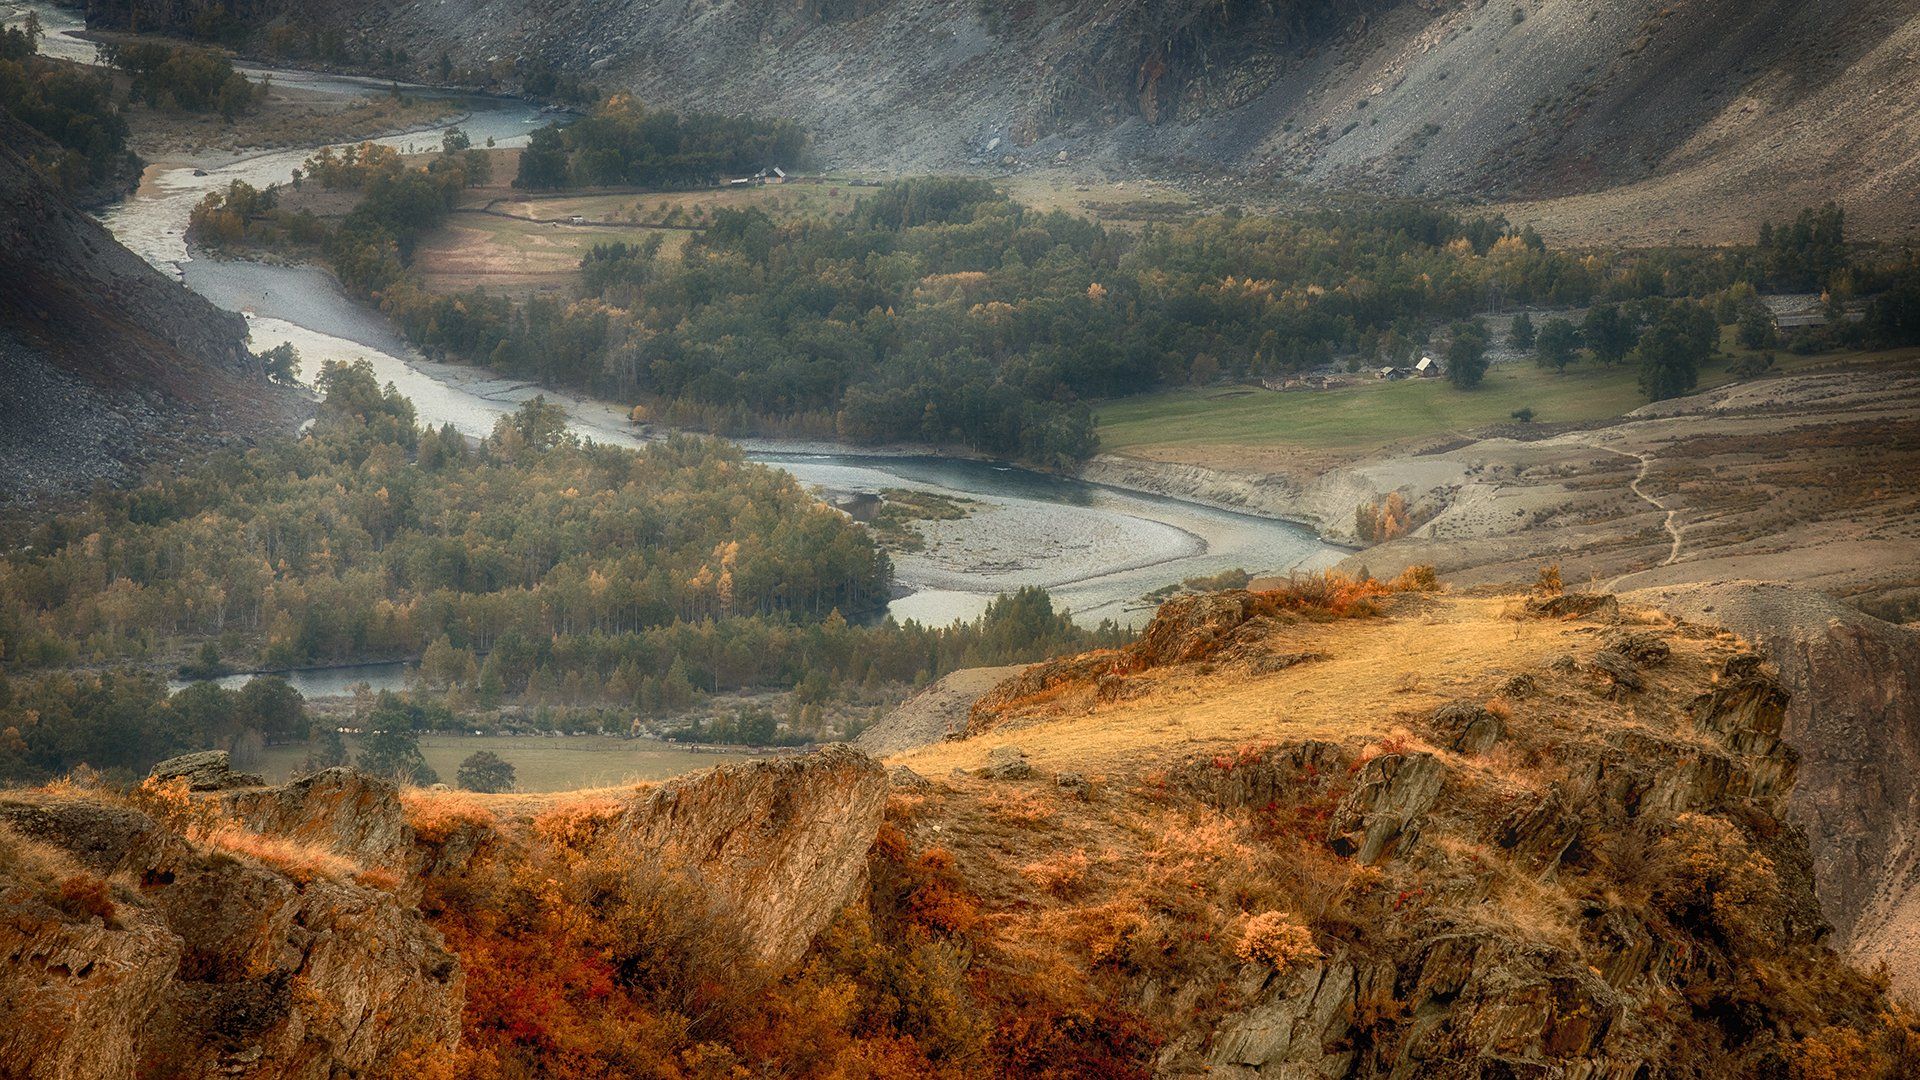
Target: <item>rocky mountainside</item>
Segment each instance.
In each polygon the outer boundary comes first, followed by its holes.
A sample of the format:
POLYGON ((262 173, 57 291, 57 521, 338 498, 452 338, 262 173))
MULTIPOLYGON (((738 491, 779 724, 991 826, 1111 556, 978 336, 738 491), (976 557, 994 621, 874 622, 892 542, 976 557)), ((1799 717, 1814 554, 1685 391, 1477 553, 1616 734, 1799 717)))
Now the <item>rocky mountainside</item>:
POLYGON ((328 770, 279 788, 227 770, 224 751, 160 764, 151 782, 129 796, 82 785, 0 795, 0 1071, 9 1077, 410 1076, 443 1066, 461 1035, 468 977, 421 902, 484 865, 564 859, 585 875, 619 874, 629 883, 675 881, 675 902, 735 934, 731 943, 776 971, 790 966, 859 889, 888 786, 878 764, 852 751, 833 750, 812 757, 725 768, 642 792, 592 799, 585 812, 489 814, 448 795, 403 795, 393 784, 344 769, 328 770))
POLYGON ((1788 819, 1807 833, 1821 906, 1850 952, 1861 965, 1886 964, 1902 991, 1920 990, 1920 812, 1920 631, 1871 617, 1831 598, 1779 582, 1733 582, 1655 587, 1630 595, 1686 617, 1723 625, 1745 636, 1780 669, 1782 682, 1795 695, 1786 715, 1784 737, 1803 754, 1802 778, 1788 804, 1788 819))
MULTIPOLYGON (((1156 1072, 1168 1076, 1800 1075, 1834 1035, 1810 1034, 1837 1022, 1870 1043, 1889 1036, 1877 1021, 1782 1014, 1857 979, 1826 945, 1804 838, 1781 818, 1802 760, 1782 739, 1790 698, 1770 668, 1729 633, 1595 595, 1461 600, 1413 592, 1351 603, 1266 593, 1229 593, 1170 601, 1134 646, 1036 667, 976 704, 969 736, 894 758, 925 777, 914 835, 945 844, 1013 941, 1075 940, 1122 956, 1100 984, 1172 1037, 1161 1047, 1156 1072), (1228 962, 1214 967, 1167 941, 1172 928, 1236 944, 1228 962), (1166 973, 1166 955, 1187 957, 1182 977, 1166 973)), ((1875 1051, 1851 1059, 1869 1076, 1911 1068, 1875 1051)))
POLYGON ((171 460, 189 447, 219 444, 265 430, 290 430, 300 405, 269 385, 246 349, 245 320, 216 308, 123 248, 97 222, 74 208, 33 168, 23 150, 40 142, 38 134, 0 114, 0 295, 0 509, 12 501, 83 493, 99 480, 122 482, 137 478, 146 463, 171 460))
POLYGON ((1815 863, 1784 802, 1807 762, 1788 745, 1791 670, 1777 672, 1731 633, 1599 595, 1452 597, 1413 575, 1396 590, 1352 581, 1174 599, 1135 645, 1028 669, 975 704, 965 733, 893 755, 893 772, 852 749, 726 767, 653 787, 521 797, 401 789, 344 769, 269 788, 210 753, 164 763, 132 794, 75 782, 0 795, 0 1061, 21 1077, 757 1075, 983 1076, 1904 1076, 1920 1065, 1920 1029, 1877 978, 1841 962, 1814 898, 1815 863))
MULTIPOLYGON (((704 4, 643 0, 358 0, 326 5, 250 0, 226 5, 265 38, 271 28, 332 35, 370 55, 405 52, 417 77, 433 78, 442 55, 468 78, 514 86, 531 70, 559 71, 666 106, 793 116, 813 128, 827 163, 876 170, 1007 169, 1080 161, 1127 173, 1144 168, 1240 181, 1278 180, 1432 195, 1532 199, 1634 189, 1670 234, 1698 236, 1730 213, 1779 217, 1834 197, 1848 201, 1858 231, 1904 234, 1916 173, 1920 15, 1905 0, 1686 0, 1409 0, 1242 2, 981 3, 976 0, 718 0, 704 4)), ((199 0, 94 0, 96 25, 188 26, 207 5, 199 0)), ((1559 213, 1535 207, 1528 212, 1549 224, 1559 213)))

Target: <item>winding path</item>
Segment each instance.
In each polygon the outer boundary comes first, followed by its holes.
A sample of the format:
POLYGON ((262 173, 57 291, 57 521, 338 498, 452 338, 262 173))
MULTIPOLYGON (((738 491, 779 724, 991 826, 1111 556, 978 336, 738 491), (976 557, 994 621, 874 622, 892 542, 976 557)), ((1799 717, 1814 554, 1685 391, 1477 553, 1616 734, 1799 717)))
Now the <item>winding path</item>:
MULTIPOLYGON (((1658 566, 1662 567, 1674 564, 1679 560, 1682 541, 1682 531, 1675 521, 1681 510, 1667 507, 1661 500, 1647 493, 1642 486, 1648 475, 1653 461, 1647 454, 1616 449, 1597 443, 1589 443, 1595 448, 1615 455, 1634 459, 1638 464, 1637 473, 1628 488, 1639 498, 1663 513, 1663 526, 1671 538, 1671 544, 1667 557, 1658 566)), ((1607 583, 1606 589, 1612 590, 1620 581, 1646 571, 1636 570, 1618 576, 1607 583)))

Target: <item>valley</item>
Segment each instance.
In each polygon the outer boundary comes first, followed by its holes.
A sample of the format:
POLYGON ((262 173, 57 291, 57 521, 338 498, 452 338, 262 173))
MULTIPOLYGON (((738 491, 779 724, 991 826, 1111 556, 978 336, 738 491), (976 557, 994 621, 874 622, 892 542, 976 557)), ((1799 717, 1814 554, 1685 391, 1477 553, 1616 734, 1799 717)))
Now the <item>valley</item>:
POLYGON ((1897 1080, 1920 1068, 1920 260, 1914 256, 1920 18, 1907 3, 1409 0, 985 5, 962 0, 290 2, 283 0, 0 0, 0 1076, 744 1080, 1635 1077, 1897 1080))

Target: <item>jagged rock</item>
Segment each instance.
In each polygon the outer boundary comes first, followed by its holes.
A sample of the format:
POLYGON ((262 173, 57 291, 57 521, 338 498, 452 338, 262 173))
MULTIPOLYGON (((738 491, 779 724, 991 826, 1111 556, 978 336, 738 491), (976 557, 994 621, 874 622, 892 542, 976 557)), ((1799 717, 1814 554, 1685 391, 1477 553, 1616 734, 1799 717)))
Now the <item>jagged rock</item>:
POLYGON ((1091 798, 1093 789, 1085 776, 1076 772, 1062 772, 1056 778, 1056 785, 1068 794, 1083 801, 1091 798))
POLYGON ((1920 992, 1920 938, 1911 929, 1920 923, 1920 771, 1912 764, 1920 758, 1920 632, 1863 614, 1846 603, 1813 590, 1779 583, 1736 582, 1646 591, 1645 600, 1675 614, 1725 627, 1751 641, 1753 651, 1729 658, 1721 673, 1722 682, 1739 682, 1766 662, 1792 696, 1781 736, 1803 756, 1787 807, 1788 819, 1808 834, 1822 911, 1835 928, 1836 944, 1862 964, 1889 963, 1897 991, 1920 992))
POLYGON ((1789 792, 1799 772, 1800 754, 1781 740, 1791 696, 1773 680, 1759 676, 1724 684, 1696 698, 1688 707, 1689 716, 1698 729, 1716 734, 1731 752, 1743 759, 1747 781, 1747 797, 1770 798, 1789 792))
POLYGON ((1394 853, 1417 839, 1419 820, 1437 799, 1445 779, 1445 767, 1429 752, 1385 754, 1368 761, 1362 769, 1355 787, 1333 813, 1328 834, 1329 843, 1339 852, 1367 863, 1394 853))
POLYGON ((256 858, 247 847, 208 846, 172 832, 135 810, 84 798, 8 807, 10 825, 138 887, 114 890, 112 917, 83 926, 53 918, 22 881, 0 881, 0 1073, 25 1077, 211 1076, 238 1070, 269 1076, 378 1075, 403 1051, 449 1052, 458 1038, 464 986, 460 966, 415 909, 326 865, 303 863, 297 848, 256 858))
POLYGON ((1634 661, 1626 655, 1611 649, 1603 649, 1592 657, 1588 663, 1588 670, 1599 677, 1608 696, 1617 697, 1626 693, 1637 693, 1645 690, 1645 684, 1634 661))
POLYGON ((414 832, 408 823, 395 782, 346 767, 334 767, 297 779, 283 786, 225 794, 221 800, 227 814, 257 832, 320 846, 365 865, 410 872, 416 857, 414 832))
POLYGON ((917 792, 924 792, 932 789, 932 783, 926 778, 905 765, 893 767, 889 774, 889 782, 892 787, 903 790, 917 792))
POLYGON ((864 880, 868 850, 878 832, 888 792, 888 774, 875 760, 843 744, 806 755, 730 765, 666 782, 635 802, 607 826, 590 854, 625 869, 683 877, 703 890, 719 915, 738 923, 746 949, 775 971, 788 967, 800 957, 816 934, 848 903, 864 880))
MULTIPOLYGON (((10 895, 0 903, 0 1064, 0 1074, 17 1077, 118 1080, 135 1078, 138 1039, 151 1023, 180 961, 183 943, 158 920, 141 911, 124 909, 116 919, 118 926, 64 921, 48 909, 32 910, 10 895)), ((5 880, 0 879, 0 895, 6 895, 5 880)))
POLYGON ((1558 674, 1575 674, 1579 669, 1579 663, 1575 658, 1569 655, 1560 655, 1551 660, 1547 665, 1550 670, 1558 674))
POLYGON ((1349 1075, 1355 1055, 1350 1034, 1356 1006, 1357 978, 1355 967, 1345 959, 1337 959, 1277 975, 1270 980, 1262 1003, 1224 1019, 1215 1033, 1209 1063, 1212 1077, 1253 1077, 1324 1078, 1328 1080, 1349 1075))
POLYGON ((127 862, 161 858, 163 852, 180 842, 147 815, 127 807, 87 800, 30 801, 24 799, 0 801, 0 823, 25 839, 44 843, 65 851, 87 869, 102 876, 110 875, 127 862))
POLYGON ((1530 596, 1524 606, 1526 613, 1533 617, 1547 619, 1565 619, 1597 617, 1601 619, 1617 618, 1619 613, 1618 600, 1611 594, 1581 593, 1563 593, 1548 597, 1530 596))
POLYGON ((1300 743, 1272 748, 1256 756, 1188 760, 1179 772, 1182 784, 1216 806, 1227 808, 1268 805, 1299 791, 1305 782, 1345 774, 1347 754, 1337 743, 1319 740, 1307 740, 1300 743))
POLYGON ((1445 738, 1448 748, 1459 753, 1472 755, 1486 753, 1505 733, 1504 721, 1483 706, 1472 702, 1456 701, 1442 706, 1431 716, 1430 721, 1445 738))
POLYGON ((212 750, 183 755, 161 761, 152 768, 149 778, 163 784, 184 779, 189 791, 198 792, 219 791, 237 788, 265 786, 265 780, 259 775, 235 772, 231 767, 229 751, 224 750, 212 750))
MULTIPOLYGON (((1414 1015, 1429 1015, 1428 1023, 1414 1025, 1400 1056, 1413 1072, 1431 1072, 1418 1065, 1477 1059, 1576 1062, 1592 1055, 1624 1011, 1620 999, 1602 978, 1566 958, 1480 930, 1431 937, 1415 965, 1414 990, 1407 996, 1414 1015)), ((1457 1075, 1488 1075, 1477 1070, 1457 1075)))
POLYGON ((1580 833, 1583 821, 1557 782, 1532 805, 1512 813, 1500 824, 1495 834, 1496 844, 1513 852, 1516 859, 1539 873, 1548 873, 1556 866, 1580 833))
MULTIPOLYGON (((1178 597, 1164 603, 1138 639, 1126 649, 1130 662, 1128 671, 1205 659, 1227 646, 1242 628, 1271 608, 1255 594, 1242 589, 1178 597)), ((1265 637, 1266 624, 1250 627, 1250 637, 1265 637)))
POLYGON ((1612 633, 1605 638, 1606 647, 1627 657, 1642 667, 1654 667, 1665 663, 1671 657, 1671 648, 1666 641, 1655 635, 1646 633, 1612 633))
POLYGON ((981 775, 989 779, 1004 780, 1026 779, 1033 775, 1033 770, 1023 750, 1016 746, 999 746, 989 751, 987 764, 981 771, 981 775))

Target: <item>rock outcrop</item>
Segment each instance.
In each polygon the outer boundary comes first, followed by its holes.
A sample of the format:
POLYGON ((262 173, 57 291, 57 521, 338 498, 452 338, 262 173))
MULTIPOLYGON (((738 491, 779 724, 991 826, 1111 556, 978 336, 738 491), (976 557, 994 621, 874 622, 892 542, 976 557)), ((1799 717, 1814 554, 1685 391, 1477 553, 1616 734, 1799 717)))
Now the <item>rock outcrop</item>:
POLYGON ((790 966, 831 918, 850 902, 865 880, 866 854, 879 827, 889 787, 887 773, 878 763, 851 747, 835 746, 811 755, 731 765, 666 783, 638 799, 605 827, 592 854, 646 871, 681 874, 704 890, 718 913, 741 927, 746 948, 774 971, 790 966))
POLYGON ((149 778, 160 784, 183 782, 189 792, 206 792, 248 787, 264 786, 265 780, 257 775, 237 772, 232 769, 229 752, 224 750, 212 750, 183 755, 161 761, 150 770, 149 778))
POLYGON ((343 767, 327 769, 292 781, 283 786, 231 792, 221 800, 226 814, 253 831, 323 848, 366 867, 380 867, 413 876, 419 860, 415 836, 400 800, 398 787, 390 780, 343 767))
POLYGON ((262 844, 256 835, 215 833, 206 841, 191 839, 141 810, 101 795, 0 798, 0 1058, 7 1076, 92 1078, 239 1075, 316 1077, 388 1074, 402 1054, 442 1054, 457 1042, 463 996, 461 967, 411 905, 358 879, 349 863, 329 861, 293 845, 262 844))
POLYGON ((1841 942, 1863 963, 1887 962, 1898 986, 1920 991, 1920 632, 1867 616, 1829 597, 1780 583, 1739 582, 1643 590, 1632 596, 1703 623, 1721 625, 1746 637, 1779 671, 1779 682, 1791 696, 1785 704, 1753 686, 1751 664, 1729 671, 1710 698, 1722 722, 1736 726, 1736 738, 1751 745, 1782 739, 1800 754, 1799 778, 1787 803, 1787 818, 1807 833, 1814 878, 1822 908, 1841 942))

